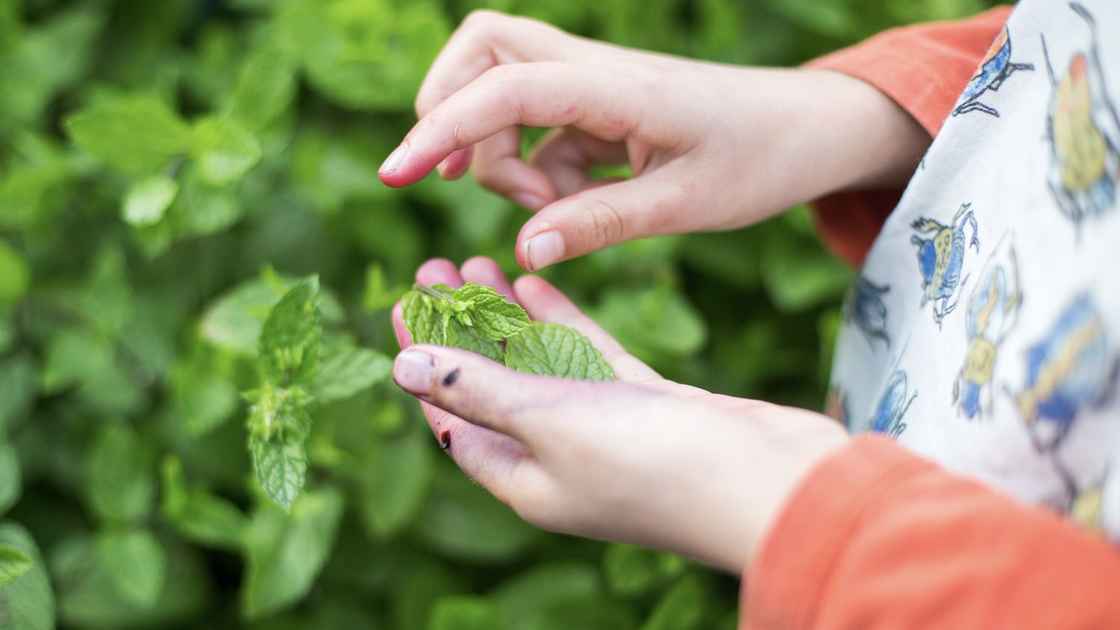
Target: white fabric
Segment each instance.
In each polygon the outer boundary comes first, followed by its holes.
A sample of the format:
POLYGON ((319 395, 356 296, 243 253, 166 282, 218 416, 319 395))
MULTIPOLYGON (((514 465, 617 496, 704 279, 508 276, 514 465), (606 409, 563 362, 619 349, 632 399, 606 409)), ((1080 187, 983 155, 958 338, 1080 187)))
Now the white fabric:
POLYGON ((1114 0, 1084 0, 1080 3, 1028 0, 1020 4, 930 149, 874 245, 849 299, 834 364, 832 401, 853 431, 882 430, 895 436, 900 443, 954 471, 974 476, 1025 501, 1051 506, 1120 540, 1120 405, 1116 394, 1120 349, 1120 223, 1116 190, 1120 159, 1120 4, 1114 0), (925 289, 921 252, 925 251, 930 284, 925 289))

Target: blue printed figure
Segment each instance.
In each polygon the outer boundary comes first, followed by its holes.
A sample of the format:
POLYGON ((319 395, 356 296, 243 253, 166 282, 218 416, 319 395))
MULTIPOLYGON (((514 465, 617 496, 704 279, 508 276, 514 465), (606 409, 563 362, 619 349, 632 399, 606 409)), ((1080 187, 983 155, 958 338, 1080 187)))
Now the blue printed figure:
POLYGON ((1078 227, 1085 218, 1099 215, 1115 207, 1117 198, 1117 179, 1120 175, 1120 116, 1108 94, 1100 55, 1097 28, 1094 18, 1081 4, 1071 3, 1069 7, 1089 25, 1091 40, 1088 52, 1077 51, 1071 56, 1063 75, 1055 74, 1044 37, 1041 42, 1053 90, 1047 116, 1046 138, 1050 148, 1050 164, 1047 176, 1048 185, 1061 212, 1078 227))
POLYGON ((966 226, 971 229, 971 240, 967 243, 979 252, 978 226, 970 204, 964 202, 955 214, 951 225, 945 225, 934 219, 922 217, 914 221, 910 226, 918 233, 911 236, 911 243, 917 246, 917 257, 923 284, 922 308, 931 301, 934 320, 940 328, 943 319, 957 307, 956 293, 967 281, 967 275, 962 282, 961 276, 967 247, 965 239, 966 226))
POLYGON ((897 439, 907 428, 904 417, 910 406, 917 396, 917 392, 910 393, 906 371, 899 369, 895 369, 879 400, 869 424, 873 431, 886 434, 897 439))
POLYGON ((980 101, 986 93, 998 91, 1005 81, 1016 71, 1034 71, 1033 63, 1018 63, 1011 60, 1012 52, 1011 38, 1005 26, 993 42, 978 69, 977 74, 972 77, 965 88, 952 115, 957 116, 974 111, 978 111, 996 117, 1000 116, 997 109, 980 101))
POLYGON ((1015 248, 1008 242, 1006 249, 1001 241, 980 275, 980 279, 968 299, 966 315, 966 332, 968 343, 964 364, 959 371, 953 389, 953 400, 959 412, 969 419, 976 418, 993 409, 993 378, 1000 347, 1016 321, 1022 301, 1015 248))
POLYGON ((1013 398, 1037 452, 1050 454, 1056 470, 1067 488, 1069 502, 1080 493, 1075 480, 1057 456, 1057 450, 1071 430, 1079 413, 1084 409, 1101 409, 1112 400, 1120 370, 1120 359, 1106 331, 1103 318, 1090 295, 1084 292, 1077 295, 1064 309, 1042 339, 1028 348, 1026 355, 1027 370, 1024 386, 1013 398))
POLYGON ((877 285, 861 274, 856 280, 845 304, 844 311, 845 318, 856 326, 868 341, 869 345, 874 346, 874 340, 881 340, 888 349, 890 346, 890 339, 887 330, 887 322, 888 310, 883 297, 890 289, 889 285, 877 285))

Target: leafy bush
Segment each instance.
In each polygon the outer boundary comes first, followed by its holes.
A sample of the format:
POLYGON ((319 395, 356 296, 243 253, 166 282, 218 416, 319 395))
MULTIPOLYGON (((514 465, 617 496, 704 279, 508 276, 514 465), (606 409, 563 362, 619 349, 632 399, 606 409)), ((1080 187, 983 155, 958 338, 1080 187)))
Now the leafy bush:
MULTIPOLYGON (((529 14, 575 31, 620 43, 739 63, 795 63, 898 22, 958 15, 982 8, 983 0, 595 0, 159 0, 0 0, 0 517, 0 628, 201 627, 467 629, 734 627, 735 583, 670 555, 543 534, 526 525, 462 475, 440 454, 413 404, 384 380, 393 346, 387 312, 425 257, 490 254, 513 272, 512 246, 521 213, 472 183, 429 180, 406 192, 389 191, 376 182, 375 168, 411 123, 410 101, 427 66, 458 20, 477 5, 529 14), (275 396, 302 364, 256 357, 270 308, 304 276, 318 276, 323 339, 302 346, 319 365, 299 412, 315 416, 311 427, 293 424, 303 467, 283 459, 280 481, 306 481, 288 512, 263 496, 246 445, 260 442, 257 466, 275 466, 272 424, 262 414, 297 399, 275 396)), ((804 208, 747 231, 655 239, 616 247, 547 272, 628 346, 667 376, 724 392, 810 406, 821 403, 839 297, 851 275, 819 248, 804 208)))

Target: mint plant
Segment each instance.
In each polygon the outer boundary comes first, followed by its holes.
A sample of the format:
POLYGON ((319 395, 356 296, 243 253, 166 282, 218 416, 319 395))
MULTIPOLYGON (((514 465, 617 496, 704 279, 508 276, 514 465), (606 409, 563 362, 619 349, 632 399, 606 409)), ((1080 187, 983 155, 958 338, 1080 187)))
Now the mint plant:
POLYGON ((533 322, 521 306, 507 300, 492 287, 467 282, 456 290, 441 284, 430 286, 417 285, 401 299, 405 323, 415 342, 457 347, 478 353, 518 371, 542 375, 584 380, 614 380, 613 370, 589 340, 575 329, 560 324, 533 322))
POLYGON ((306 445, 311 429, 313 404, 346 398, 389 376, 390 360, 380 353, 354 346, 347 338, 340 336, 324 339, 318 278, 313 276, 295 283, 271 309, 260 331, 257 364, 261 379, 259 387, 245 392, 244 396, 251 404, 248 420, 248 446, 257 479, 265 493, 280 506, 289 509, 305 485, 309 465, 306 445))

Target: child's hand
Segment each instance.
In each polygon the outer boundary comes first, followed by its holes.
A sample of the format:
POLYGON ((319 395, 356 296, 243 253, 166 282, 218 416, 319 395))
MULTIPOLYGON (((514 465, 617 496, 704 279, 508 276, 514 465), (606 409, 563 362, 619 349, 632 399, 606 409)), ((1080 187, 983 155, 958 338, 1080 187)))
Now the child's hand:
POLYGON ((394 313, 395 330, 404 350, 395 361, 394 376, 399 385, 421 398, 430 426, 462 469, 530 522, 550 530, 610 540, 633 542, 675 551, 737 573, 747 565, 757 543, 800 478, 822 457, 845 444, 845 433, 835 422, 811 412, 718 395, 665 380, 632 356, 546 281, 532 276, 519 279, 512 288, 493 260, 475 257, 458 270, 447 260, 431 260, 417 272, 417 282, 456 285, 469 281, 488 284, 522 304, 534 319, 561 323, 581 330, 602 352, 621 380, 609 383, 572 381, 517 373, 474 353, 434 346, 411 346, 398 309, 394 313))
POLYGON ((538 213, 521 230, 516 249, 519 264, 532 271, 625 240, 650 235, 739 227, 762 219, 790 205, 842 189, 901 184, 912 171, 930 139, 920 126, 883 94, 861 81, 826 71, 739 68, 640 52, 575 37, 535 20, 476 11, 458 29, 434 63, 416 99, 419 122, 381 167, 381 180, 395 187, 417 182, 438 164, 444 178, 460 177, 470 165, 479 182, 538 213), (521 160, 518 125, 555 128, 527 162, 521 160), (587 170, 595 164, 629 164, 635 177, 621 182, 592 181, 587 170))

